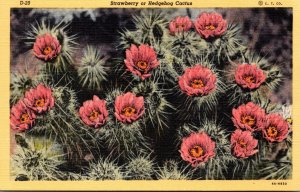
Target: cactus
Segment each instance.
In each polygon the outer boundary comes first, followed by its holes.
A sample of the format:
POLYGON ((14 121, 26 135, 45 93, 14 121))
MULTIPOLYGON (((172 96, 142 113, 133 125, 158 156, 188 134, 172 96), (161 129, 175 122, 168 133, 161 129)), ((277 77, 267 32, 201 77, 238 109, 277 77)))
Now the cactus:
POLYGON ((178 166, 178 162, 177 162, 173 160, 168 160, 164 162, 163 166, 158 169, 158 171, 156 171, 157 177, 158 179, 167 180, 187 180, 192 179, 193 173, 191 170, 187 171, 187 167, 185 168, 181 168, 178 166), (186 172, 188 173, 185 173, 186 172))
MULTIPOLYGON (((152 127, 157 131, 158 135, 160 135, 162 131, 166 128, 168 128, 168 118, 170 115, 170 110, 174 110, 175 108, 165 99, 165 95, 164 92, 159 89, 159 84, 158 82, 154 80, 155 81, 147 81, 141 82, 134 87, 133 90, 134 93, 139 96, 139 95, 144 96, 145 100, 146 115, 147 119, 146 118, 146 123, 150 123, 151 126, 152 127)), ((153 129, 151 128, 151 129, 147 131, 153 131, 153 129)))
POLYGON ((75 46, 78 44, 75 42, 76 36, 74 35, 68 35, 67 30, 68 24, 64 24, 63 21, 53 26, 49 23, 44 20, 42 22, 30 25, 30 28, 27 32, 24 38, 26 42, 25 42, 32 50, 32 54, 37 58, 35 62, 41 65, 41 72, 48 77, 45 78, 51 78, 56 84, 61 83, 61 84, 68 83, 71 81, 75 81, 77 77, 73 74, 74 70, 73 61, 73 55, 75 51, 75 46), (56 49, 51 48, 47 50, 48 52, 42 51, 41 56, 37 54, 35 50, 41 48, 34 48, 42 45, 38 43, 38 38, 43 38, 47 35, 50 36, 53 41, 57 40, 56 49), (58 52, 50 59, 45 59, 43 54, 47 54, 51 55, 51 52, 48 51, 54 51, 58 52), (60 48, 57 47, 60 46, 60 48))
POLYGON ((180 143, 183 137, 185 137, 194 132, 199 132, 203 131, 209 135, 212 139, 216 143, 215 156, 204 165, 199 167, 199 169, 195 168, 197 172, 196 175, 200 175, 197 177, 208 179, 222 179, 226 178, 228 169, 235 160, 231 153, 231 146, 228 137, 229 135, 226 130, 215 122, 207 119, 202 121, 201 126, 187 125, 183 125, 178 131, 178 139, 180 143))
POLYGON ((75 92, 67 87, 53 87, 53 93, 55 100, 55 104, 54 108, 47 113, 42 115, 37 118, 34 128, 27 132, 30 135, 45 135, 59 143, 65 146, 66 153, 69 159, 83 159, 84 153, 91 152, 91 145, 94 145, 97 149, 97 144, 93 142, 94 138, 89 129, 81 123, 81 121, 77 115, 77 106, 78 106, 75 92))
POLYGON ((261 178, 262 179, 290 179, 292 176, 292 166, 291 157, 292 159, 291 149, 286 150, 284 156, 282 156, 282 154, 276 158, 275 162, 266 159, 261 162, 258 166, 260 168, 258 172, 255 174, 258 174, 261 178))
POLYGON ((90 180, 119 180, 123 179, 123 174, 121 171, 120 167, 119 167, 113 163, 114 162, 108 159, 100 159, 98 162, 90 164, 88 169, 87 170, 87 179, 90 180))
MULTIPOLYGON (((208 116, 217 108, 214 107, 218 106, 218 101, 220 97, 225 91, 225 85, 217 69, 210 62, 205 59, 201 60, 196 60, 193 65, 195 68, 196 64, 208 69, 216 76, 216 81, 213 86, 216 87, 206 94, 200 95, 187 95, 179 84, 181 83, 176 81, 176 87, 174 88, 176 92, 174 94, 178 99, 178 106, 175 107, 179 109, 178 112, 178 117, 184 119, 185 121, 193 118, 194 119, 199 120, 204 117, 204 118, 208 116)), ((181 64, 183 71, 188 69, 184 64, 181 64)), ((184 77, 184 72, 183 74, 181 77, 184 77)))
POLYGON ((244 55, 237 63, 232 63, 231 67, 232 69, 228 71, 227 77, 228 81, 228 92, 230 96, 231 104, 236 105, 250 101, 259 102, 263 100, 268 100, 269 94, 277 88, 282 79, 282 75, 278 66, 270 64, 266 59, 260 57, 255 54, 248 51, 244 55), (265 81, 256 89, 250 90, 246 90, 242 88, 237 84, 235 78, 235 72, 239 64, 243 64, 245 63, 255 65, 258 69, 262 70, 265 76, 265 81))
POLYGON ((117 120, 114 114, 115 112, 115 101, 116 97, 121 95, 124 93, 118 89, 112 89, 106 96, 107 106, 109 113, 109 120, 105 126, 100 130, 98 136, 107 148, 108 152, 120 157, 127 157, 128 155, 132 155, 137 154, 141 152, 150 152, 148 140, 144 135, 142 131, 145 125, 144 118, 142 117, 136 121, 129 123, 124 123, 117 120))
POLYGON ((32 59, 30 67, 37 64, 38 68, 27 68, 22 71, 12 70, 10 88, 11 128, 22 135, 15 138, 18 144, 12 158, 12 176, 16 180, 150 180, 249 179, 291 179, 292 163, 292 124, 291 103, 271 102, 271 94, 275 94, 283 77, 282 69, 268 62, 268 60, 247 49, 245 38, 240 35, 242 25, 230 23, 219 13, 201 13, 193 20, 184 14, 170 19, 173 10, 142 10, 131 18, 131 23, 124 24, 131 27, 120 29, 119 38, 112 38, 115 49, 107 49, 96 43, 92 45, 84 44, 77 47, 76 38, 70 25, 65 20, 53 25, 44 21, 31 24, 23 42, 29 46, 25 56, 32 59), (248 106, 255 106, 260 110, 256 113, 252 113, 248 106), (250 142, 252 149, 244 148, 250 142), (241 140, 242 135, 247 139, 241 140))
POLYGON ((33 81, 32 78, 25 74, 13 73, 11 77, 10 90, 10 103, 12 104, 16 104, 19 99, 21 99, 26 91, 27 90, 33 85, 33 81))
POLYGON ((167 32, 165 28, 166 28, 167 21, 165 17, 162 12, 154 11, 156 10, 152 10, 148 11, 149 10, 145 11, 142 11, 140 15, 133 18, 133 19, 138 32, 139 31, 142 37, 142 38, 141 42, 147 44, 151 44, 156 41, 160 41, 161 42, 164 36, 167 32))
POLYGON ((105 81, 107 80, 107 73, 108 67, 105 66, 107 58, 107 57, 101 55, 101 51, 96 48, 91 46, 87 46, 84 50, 82 59, 81 60, 80 65, 77 70, 78 70, 79 82, 82 86, 83 87, 92 90, 100 90, 102 86, 101 84, 105 81))
POLYGON ((141 156, 141 155, 136 157, 132 157, 129 159, 129 163, 125 166, 125 178, 131 180, 147 180, 152 179, 154 175, 154 171, 153 169, 154 165, 153 160, 150 159, 149 155, 147 156, 141 156))
POLYGON ((202 56, 208 55, 207 50, 209 50, 207 43, 196 34, 192 32, 186 32, 188 33, 177 34, 168 38, 169 43, 170 41, 171 46, 170 48, 172 53, 175 56, 183 62, 187 64, 192 62, 191 60, 194 58, 198 57, 199 55, 202 56))
POLYGON ((59 170, 59 166, 64 163, 64 154, 59 144, 52 141, 44 137, 25 137, 21 135, 16 135, 16 140, 17 144, 15 153, 12 158, 11 164, 12 170, 12 176, 14 176, 16 180, 59 180, 63 178, 64 174, 63 172, 59 170))
POLYGON ((47 69, 51 69, 53 65, 56 72, 61 71, 65 71, 72 62, 72 54, 73 54, 75 50, 74 46, 76 45, 75 39, 75 35, 73 35, 69 36, 66 31, 68 24, 63 24, 65 23, 61 22, 53 26, 52 26, 48 23, 47 25, 45 21, 40 22, 42 23, 37 23, 37 26, 33 25, 30 26, 30 29, 26 34, 25 40, 28 42, 26 42, 29 46, 33 46, 34 42, 35 42, 37 37, 47 34, 50 34, 56 37, 61 45, 62 45, 61 49, 61 53, 54 62, 54 63, 49 65, 47 69))
POLYGON ((215 56, 219 64, 223 63, 227 61, 231 61, 242 55, 246 52, 246 48, 245 43, 239 35, 241 29, 240 28, 237 24, 231 24, 233 23, 229 24, 227 30, 223 36, 211 42, 207 42, 207 46, 209 50, 213 50, 210 53, 214 56, 215 56))

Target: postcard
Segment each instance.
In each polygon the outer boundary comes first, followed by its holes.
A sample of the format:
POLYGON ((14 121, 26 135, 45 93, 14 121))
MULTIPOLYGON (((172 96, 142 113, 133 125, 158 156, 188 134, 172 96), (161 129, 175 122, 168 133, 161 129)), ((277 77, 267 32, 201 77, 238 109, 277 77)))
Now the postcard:
POLYGON ((65 1, 14 0, 1 2, 0 19, 1 23, 0 40, 1 56, 0 145, 0 190, 48 190, 128 191, 133 190, 166 191, 245 191, 249 190, 290 191, 300 190, 300 133, 298 129, 300 122, 299 81, 300 75, 299 2, 291 0, 214 1, 170 0, 107 0, 65 1))

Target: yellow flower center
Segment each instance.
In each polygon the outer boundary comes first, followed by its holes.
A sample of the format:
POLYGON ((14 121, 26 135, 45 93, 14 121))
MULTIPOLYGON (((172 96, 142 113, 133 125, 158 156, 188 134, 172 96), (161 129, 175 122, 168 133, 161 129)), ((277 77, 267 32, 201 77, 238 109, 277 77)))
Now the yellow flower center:
POLYGON ((35 106, 38 107, 44 107, 45 103, 44 99, 37 99, 35 102, 35 106))
POLYGON ((92 122, 93 121, 97 119, 99 117, 100 113, 97 111, 94 110, 90 113, 89 118, 92 122))
POLYGON ((197 157, 195 158, 202 156, 204 151, 202 147, 198 145, 195 145, 194 147, 189 150, 191 151, 189 151, 191 156, 193 157, 197 157))
POLYGON ((47 46, 43 51, 44 55, 47 55, 51 53, 52 52, 52 48, 49 46, 47 46))
POLYGON ((278 131, 276 127, 272 126, 268 127, 267 131, 267 135, 270 137, 274 138, 278 135, 278 131))
POLYGON ((286 120, 291 126, 293 122, 293 119, 291 118, 287 118, 286 120))
POLYGON ((206 28, 204 29, 209 30, 215 30, 216 27, 213 25, 208 25, 204 27, 206 28))
POLYGON ((184 28, 185 26, 185 24, 176 24, 176 28, 184 28))
POLYGON ((144 61, 138 61, 136 65, 138 65, 136 66, 142 70, 144 70, 148 67, 148 63, 144 61))
POLYGON ((250 126, 251 128, 255 123, 255 118, 249 115, 245 115, 247 116, 242 116, 241 121, 242 123, 250 126))
POLYGON ((242 78, 248 83, 254 83, 255 82, 255 78, 251 75, 249 75, 242 78))
POLYGON ((126 117, 130 117, 135 114, 136 110, 135 108, 131 107, 127 107, 122 110, 122 114, 126 116, 126 117))
POLYGON ((191 82, 191 86, 195 89, 199 89, 205 86, 204 85, 204 84, 202 80, 200 79, 196 79, 191 82))
POLYGON ((240 146, 240 147, 244 148, 247 147, 247 143, 243 140, 239 140, 238 142, 240 146))
POLYGON ((30 123, 29 115, 26 113, 24 114, 22 114, 20 118, 21 123, 30 123))

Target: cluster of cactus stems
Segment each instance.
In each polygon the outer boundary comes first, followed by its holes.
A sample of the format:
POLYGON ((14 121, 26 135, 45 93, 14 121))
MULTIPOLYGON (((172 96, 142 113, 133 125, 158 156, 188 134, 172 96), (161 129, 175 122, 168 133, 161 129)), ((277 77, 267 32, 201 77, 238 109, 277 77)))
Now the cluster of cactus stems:
POLYGON ((279 67, 247 49, 247 45, 240 33, 239 24, 230 23, 218 13, 201 13, 194 21, 185 15, 169 19, 161 10, 144 10, 133 18, 135 29, 121 29, 117 48, 118 54, 111 58, 103 54, 101 49, 96 46, 87 45, 83 50, 81 58, 74 59, 77 46, 76 37, 64 22, 53 25, 42 20, 32 25, 25 39, 30 54, 39 67, 35 76, 28 69, 11 75, 11 129, 15 134, 16 146, 12 155, 11 173, 14 180, 145 180, 167 179, 171 180, 210 179, 291 179, 291 166, 292 128, 291 105, 287 104, 272 103, 269 98, 280 85, 282 77, 279 67))

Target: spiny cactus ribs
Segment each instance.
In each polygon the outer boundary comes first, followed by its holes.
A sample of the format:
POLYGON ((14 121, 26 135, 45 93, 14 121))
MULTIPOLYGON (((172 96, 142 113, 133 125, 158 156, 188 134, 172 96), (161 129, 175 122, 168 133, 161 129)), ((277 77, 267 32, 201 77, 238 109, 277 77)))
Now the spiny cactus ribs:
MULTIPOLYGON (((19 42, 27 52, 22 51, 17 55, 25 61, 16 67, 16 58, 12 57, 10 126, 16 145, 12 146, 11 163, 11 175, 16 180, 153 180, 247 179, 291 179, 292 161, 292 124, 291 103, 274 99, 282 86, 281 82, 291 77, 285 75, 283 67, 271 62, 260 53, 260 49, 252 50, 247 48, 248 43, 243 31, 247 30, 241 21, 237 23, 229 20, 225 9, 210 11, 195 9, 182 10, 172 9, 156 9, 134 10, 135 16, 129 16, 123 21, 118 9, 111 9, 99 20, 102 11, 93 20, 79 16, 64 21, 44 20, 45 14, 49 18, 55 18, 55 10, 35 11, 37 22, 30 23, 22 34, 24 38, 19 42), (104 39, 109 36, 105 30, 118 31, 109 41, 104 39), (114 30, 107 29, 111 24, 112 18, 116 18, 114 30), (71 24, 77 20, 81 22, 80 26, 71 24), (100 29, 89 28, 91 23, 100 29)), ((24 13, 21 17, 11 17, 13 22, 24 19, 29 22, 33 19, 24 13)), ((13 10, 11 14, 20 14, 21 10, 13 10)), ((92 13, 97 13, 101 10, 94 9, 92 13)), ((12 24, 12 33, 16 28, 12 24)), ((124 14, 130 11, 123 9, 124 14)))

